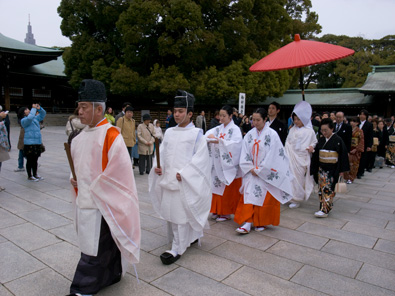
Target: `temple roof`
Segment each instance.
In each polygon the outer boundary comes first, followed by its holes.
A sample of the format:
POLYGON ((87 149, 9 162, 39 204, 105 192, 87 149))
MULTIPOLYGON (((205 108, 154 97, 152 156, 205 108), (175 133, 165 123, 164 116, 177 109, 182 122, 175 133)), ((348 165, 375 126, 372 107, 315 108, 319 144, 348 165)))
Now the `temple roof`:
POLYGON ((29 44, 7 37, 0 33, 0 59, 8 59, 10 63, 14 66, 25 66, 39 64, 52 60, 56 60, 58 56, 62 56, 63 50, 54 49, 37 46, 29 44))
POLYGON ((369 73, 367 78, 363 86, 358 90, 364 94, 385 93, 395 93, 395 65, 389 65, 387 66, 371 66, 373 69, 371 73, 369 73))
MULTIPOLYGON (((344 106, 363 105, 371 104, 373 101, 373 96, 363 94, 356 88, 338 88, 336 89, 309 89, 305 90, 305 99, 313 106, 340 105, 344 106)), ((281 98, 268 97, 259 103, 264 105, 269 104, 274 101, 278 103, 283 106, 291 105, 295 105, 302 100, 301 90, 287 90, 281 98)))

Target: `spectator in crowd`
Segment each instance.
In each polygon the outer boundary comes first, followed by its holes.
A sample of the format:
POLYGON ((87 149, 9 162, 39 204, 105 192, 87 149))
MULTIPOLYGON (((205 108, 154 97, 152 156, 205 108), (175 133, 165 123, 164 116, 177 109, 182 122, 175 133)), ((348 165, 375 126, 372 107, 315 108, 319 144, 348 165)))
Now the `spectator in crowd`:
POLYGON ((252 128, 252 127, 248 116, 244 116, 243 119, 242 125, 241 126, 243 138, 252 128))
POLYGON ((384 127, 384 121, 379 119, 378 121, 377 130, 378 130, 377 135, 379 144, 377 147, 377 154, 376 152, 377 157, 375 158, 374 167, 379 167, 380 169, 383 168, 385 161, 385 156, 386 148, 388 144, 388 133, 386 129, 384 127))
POLYGON ((283 145, 285 145, 285 140, 287 135, 287 131, 283 122, 278 119, 278 115, 281 109, 280 104, 276 102, 273 102, 269 104, 268 109, 268 118, 267 123, 271 128, 277 132, 283 145))
POLYGON ((295 208, 299 207, 301 202, 308 200, 314 188, 314 180, 310 173, 311 156, 317 143, 316 135, 311 123, 312 109, 310 104, 304 100, 295 105, 292 115, 294 125, 290 130, 286 140, 285 149, 289 158, 290 168, 293 175, 292 183, 293 193, 290 208, 295 208))
POLYGON ((232 118, 234 122, 237 125, 235 126, 240 126, 241 122, 241 120, 239 116, 238 110, 235 108, 233 108, 233 114, 232 118))
POLYGON ((117 120, 117 122, 116 126, 121 129, 121 134, 123 138, 129 154, 130 158, 133 164, 132 149, 132 147, 136 144, 135 121, 133 118, 133 110, 132 106, 128 105, 124 110, 125 115, 121 117, 117 120))
POLYGON ((394 131, 394 129, 391 118, 387 118, 384 120, 385 124, 385 129, 386 129, 388 134, 392 134, 394 131))
POLYGON ((395 168, 395 123, 394 121, 392 129, 390 129, 388 130, 393 132, 388 135, 389 136, 389 140, 386 152, 386 162, 389 167, 393 169, 395 168))
POLYGON ((13 171, 18 172, 25 171, 24 164, 24 156, 23 152, 24 146, 24 136, 25 132, 23 127, 21 125, 21 120, 25 115, 24 116, 24 111, 26 108, 27 107, 22 107, 18 109, 17 117, 18 119, 18 123, 20 126, 20 130, 18 142, 17 147, 18 151, 19 149, 18 158, 18 167, 13 171))
POLYGON ((327 217, 333 206, 333 199, 335 196, 335 186, 338 181, 339 176, 343 176, 345 172, 349 171, 349 164, 347 150, 341 138, 333 133, 334 126, 333 121, 329 118, 321 120, 321 132, 323 136, 319 139, 312 157, 310 174, 312 174, 316 182, 319 186, 319 192, 318 192, 320 203, 319 210, 314 215, 319 218, 323 218, 327 217))
POLYGON ((347 149, 347 152, 350 152, 351 147, 352 129, 350 125, 346 123, 345 124, 345 120, 344 113, 340 111, 336 113, 335 120, 335 126, 334 133, 336 133, 343 141, 347 149))
POLYGON ((174 117, 172 113, 172 110, 168 109, 170 110, 167 110, 167 115, 166 119, 165 124, 166 129, 169 129, 167 128, 173 127, 177 125, 174 119, 174 117))
MULTIPOLYGON (((5 124, 5 121, 4 121, 8 114, 7 113, 2 111, 3 112, 0 112, 0 158, 0 169, 1 171, 2 162, 3 162, 10 159, 9 153, 8 153, 10 146, 8 138, 7 131, 5 124)), ((4 187, 0 186, 0 191, 4 191, 5 189, 4 187)))
POLYGON ((321 118, 322 120, 328 118, 330 118, 330 113, 326 111, 325 110, 322 114, 321 118))
POLYGON ((115 121, 113 109, 111 107, 107 107, 105 114, 105 117, 110 124, 115 125, 115 121))
MULTIPOLYGON (((364 136, 364 152, 362 152, 360 162, 357 178, 360 179, 364 174, 364 172, 367 167, 368 159, 370 151, 371 153, 371 148, 373 144, 373 126, 367 119, 369 115, 368 111, 364 109, 360 111, 359 117, 361 122, 359 127, 363 130, 364 136)), ((371 169, 367 169, 368 172, 371 172, 371 169)))
POLYGON ((361 155, 364 150, 364 136, 363 131, 359 128, 360 122, 359 117, 355 116, 349 119, 350 124, 352 128, 352 137, 351 142, 350 151, 348 155, 349 159, 349 164, 350 168, 349 172, 345 172, 344 177, 348 184, 352 184, 357 176, 358 171, 360 162, 361 155))
POLYGON ((368 170, 372 171, 372 169, 376 166, 374 166, 380 139, 380 132, 378 128, 378 119, 373 117, 371 122, 373 126, 373 140, 372 149, 368 156, 367 167, 368 170))
MULTIPOLYGON (((335 124, 336 120, 336 114, 337 112, 336 111, 332 111, 331 113, 330 111, 330 118, 335 124)), ((343 116, 344 118, 344 113, 343 116)))
POLYGON ((201 114, 197 116, 196 121, 196 126, 197 128, 201 128, 203 130, 203 134, 205 134, 207 129, 206 121, 205 117, 205 113, 203 110, 199 113, 201 114))
MULTIPOLYGON (((8 112, 3 112, 5 113, 5 117, 2 121, 4 122, 6 128, 8 141, 9 143, 9 151, 11 150, 10 133, 10 121, 9 117, 8 112)), ((3 108, 0 104, 0 112, 4 111, 3 110, 3 108)))
POLYGON ((155 139, 155 130, 153 124, 149 122, 151 122, 151 116, 148 114, 143 114, 143 123, 139 124, 137 130, 138 143, 139 161, 139 171, 140 175, 144 175, 144 170, 148 175, 152 166, 152 161, 153 151, 155 139))
POLYGON ((211 129, 221 124, 219 120, 220 120, 219 112, 217 109, 214 113, 214 115, 210 122, 209 129, 211 129))
POLYGON ((84 124, 82 124, 78 116, 78 106, 74 111, 72 115, 70 116, 66 125, 66 131, 65 131, 67 136, 71 136, 69 135, 75 130, 79 131, 85 128, 87 126, 84 124))
POLYGON ((118 125, 117 124, 118 119, 124 116, 125 114, 125 110, 127 106, 130 106, 133 105, 129 102, 124 102, 122 106, 122 111, 116 115, 114 125, 118 125))
POLYGON ((155 137, 158 138, 160 144, 163 140, 163 134, 162 129, 160 125, 160 123, 158 119, 155 119, 153 123, 155 130, 155 137))
POLYGON ((33 104, 31 110, 25 107, 24 113, 25 117, 21 119, 21 124, 25 131, 24 140, 24 154, 27 160, 26 167, 27 172, 28 176, 28 180, 36 182, 45 179, 37 174, 37 165, 38 159, 41 155, 43 147, 42 143, 42 139, 40 126, 40 122, 44 119, 46 115, 46 111, 38 104, 33 104))

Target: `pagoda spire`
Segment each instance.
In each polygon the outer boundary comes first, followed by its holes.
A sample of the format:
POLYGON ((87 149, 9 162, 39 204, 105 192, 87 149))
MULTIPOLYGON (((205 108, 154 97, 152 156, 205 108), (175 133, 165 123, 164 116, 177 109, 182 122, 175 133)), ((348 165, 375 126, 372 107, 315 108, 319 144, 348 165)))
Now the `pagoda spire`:
POLYGON ((26 33, 26 37, 24 41, 25 43, 29 44, 36 45, 36 42, 34 38, 34 34, 32 32, 32 26, 30 24, 30 13, 28 16, 28 24, 27 29, 28 27, 28 32, 26 33))

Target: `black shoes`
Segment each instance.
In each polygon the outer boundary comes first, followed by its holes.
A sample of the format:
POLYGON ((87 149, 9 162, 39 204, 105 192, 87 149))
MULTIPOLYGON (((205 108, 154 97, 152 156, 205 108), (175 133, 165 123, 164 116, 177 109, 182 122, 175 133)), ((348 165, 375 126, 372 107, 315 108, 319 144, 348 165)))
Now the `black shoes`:
POLYGON ((159 256, 163 264, 165 265, 169 265, 177 261, 181 256, 182 255, 178 255, 174 257, 171 253, 165 252, 159 256))

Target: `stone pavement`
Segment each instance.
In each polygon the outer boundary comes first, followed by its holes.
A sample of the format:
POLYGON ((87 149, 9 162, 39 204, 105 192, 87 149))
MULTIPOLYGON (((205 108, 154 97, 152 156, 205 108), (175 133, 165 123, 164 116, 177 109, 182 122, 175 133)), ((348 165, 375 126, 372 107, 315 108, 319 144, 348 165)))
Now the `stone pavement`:
MULTIPOLYGON (((140 176, 135 169, 135 178, 139 193, 142 230, 141 259, 137 267, 140 283, 136 280, 134 272, 127 273, 121 282, 102 291, 98 295, 308 295, 395 295, 395 170, 384 168, 365 173, 366 177, 348 186, 349 193, 336 196, 334 208, 327 219, 319 219, 312 216, 318 206, 317 194, 313 194, 309 201, 296 210, 283 205, 280 226, 272 227, 260 233, 252 231, 249 235, 240 235, 235 232, 236 224, 232 221, 218 223, 210 221, 211 226, 205 233, 201 246, 193 246, 172 266, 163 266, 158 256, 168 248, 165 223, 154 213, 147 192, 147 175, 140 176)), ((63 127, 47 127, 42 131, 46 151, 39 160, 39 173, 46 179, 37 183, 28 182, 26 172, 13 172, 17 165, 16 143, 20 128, 14 127, 11 132, 12 143, 11 160, 4 162, 0 176, 0 184, 7 189, 0 193, 0 295, 66 295, 80 255, 72 223, 72 209, 69 193, 69 170, 63 147, 66 138, 63 127)))

